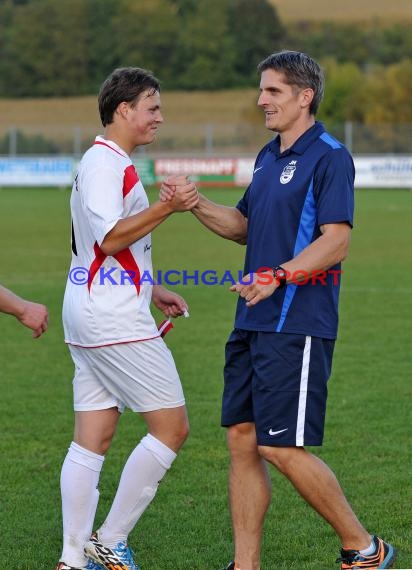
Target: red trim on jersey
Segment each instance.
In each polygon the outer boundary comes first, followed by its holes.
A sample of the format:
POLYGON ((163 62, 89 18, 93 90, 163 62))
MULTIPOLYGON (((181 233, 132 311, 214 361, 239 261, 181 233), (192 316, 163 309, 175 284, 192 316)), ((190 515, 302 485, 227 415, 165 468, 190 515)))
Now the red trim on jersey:
POLYGON ((161 335, 160 334, 153 337, 146 338, 142 339, 137 339, 124 341, 112 342, 107 344, 99 345, 83 345, 77 344, 73 342, 67 341, 65 339, 65 343, 80 348, 90 349, 97 348, 101 348, 118 345, 122 344, 126 344, 138 342, 145 342, 156 339, 161 337, 161 335))
MULTIPOLYGON (((136 288, 138 296, 140 292, 140 270, 129 248, 126 248, 113 256, 123 268, 129 273, 129 276, 136 288)), ((102 265, 107 257, 102 251, 96 241, 94 245, 95 258, 92 263, 89 270, 88 287, 89 293, 94 278, 99 269, 102 265)))
POLYGON ((140 270, 129 248, 126 248, 119 252, 113 256, 126 271, 130 272, 130 278, 133 282, 139 296, 140 290, 140 281, 141 277, 140 274, 140 270))
POLYGON ((134 166, 130 165, 124 170, 123 189, 123 197, 125 198, 126 196, 133 188, 139 181, 139 178, 134 166))
POLYGON ((92 263, 89 270, 88 287, 89 293, 90 291, 91 285, 95 276, 97 272, 104 262, 107 256, 104 254, 96 242, 95 242, 94 246, 95 258, 92 263))
POLYGON ((101 141, 95 141, 94 144, 96 145, 100 145, 105 146, 115 152, 121 156, 126 157, 127 157, 127 155, 122 153, 118 151, 114 148, 108 144, 105 143, 101 141))

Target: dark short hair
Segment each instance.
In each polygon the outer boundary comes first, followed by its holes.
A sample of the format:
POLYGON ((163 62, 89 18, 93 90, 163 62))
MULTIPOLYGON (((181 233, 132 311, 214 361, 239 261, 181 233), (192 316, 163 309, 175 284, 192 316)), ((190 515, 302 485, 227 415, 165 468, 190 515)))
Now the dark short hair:
POLYGON ((311 88, 314 92, 314 96, 309 110, 312 115, 315 115, 322 100, 324 93, 324 74, 319 64, 306 54, 302 52, 283 50, 283 51, 272 54, 258 64, 258 71, 262 72, 268 69, 272 69, 283 73, 286 81, 289 85, 295 85, 301 88, 311 88))
POLYGON ((99 110, 101 121, 104 126, 113 122, 113 115, 119 104, 123 102, 132 102, 136 103, 140 95, 147 90, 152 90, 153 94, 157 91, 160 91, 160 84, 157 78, 153 75, 151 71, 136 67, 116 68, 107 78, 103 83, 100 89, 98 97, 99 110))

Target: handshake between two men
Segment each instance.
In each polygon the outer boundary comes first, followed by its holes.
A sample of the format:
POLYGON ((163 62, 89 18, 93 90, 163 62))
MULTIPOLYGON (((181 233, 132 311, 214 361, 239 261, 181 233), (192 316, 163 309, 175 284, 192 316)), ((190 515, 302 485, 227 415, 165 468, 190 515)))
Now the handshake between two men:
POLYGON ((161 202, 169 202, 175 212, 191 211, 199 202, 200 197, 196 186, 194 182, 190 181, 188 176, 182 175, 168 176, 162 183, 160 189, 159 198, 161 202))

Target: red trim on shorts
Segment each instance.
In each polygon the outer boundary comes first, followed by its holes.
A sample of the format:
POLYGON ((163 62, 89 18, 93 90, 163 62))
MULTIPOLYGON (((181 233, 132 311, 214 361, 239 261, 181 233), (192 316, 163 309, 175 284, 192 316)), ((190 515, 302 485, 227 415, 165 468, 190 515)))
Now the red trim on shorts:
POLYGON ((126 344, 137 342, 144 342, 156 339, 161 337, 160 333, 156 336, 143 339, 137 339, 125 341, 113 342, 107 344, 99 345, 83 345, 77 344, 73 342, 65 340, 65 343, 80 348, 84 348, 89 349, 107 347, 115 345, 126 344))
POLYGON ((158 327, 160 334, 161 337, 164 337, 174 326, 170 319, 165 319, 167 320, 162 321, 160 325, 158 327))

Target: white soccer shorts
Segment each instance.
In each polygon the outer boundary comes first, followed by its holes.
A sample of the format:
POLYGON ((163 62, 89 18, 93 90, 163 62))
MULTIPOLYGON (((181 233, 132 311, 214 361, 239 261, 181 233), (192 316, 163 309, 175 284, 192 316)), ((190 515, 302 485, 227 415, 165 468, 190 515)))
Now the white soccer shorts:
POLYGON ((73 381, 74 411, 91 411, 116 407, 122 412, 126 407, 135 412, 147 412, 167 408, 173 408, 183 406, 185 402, 182 386, 172 355, 162 338, 157 338, 146 341, 133 342, 96 348, 85 348, 69 345, 70 352, 75 365, 75 375, 73 381))

